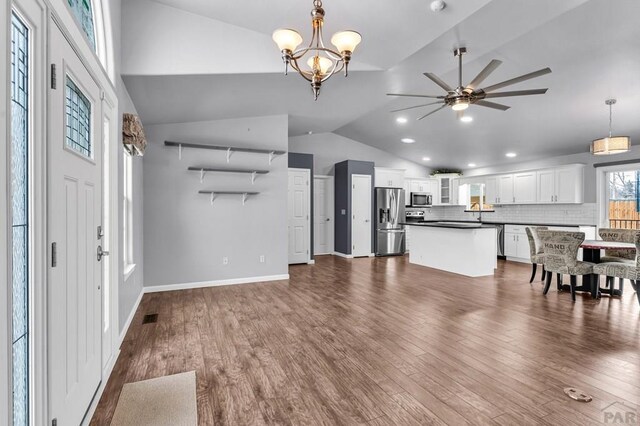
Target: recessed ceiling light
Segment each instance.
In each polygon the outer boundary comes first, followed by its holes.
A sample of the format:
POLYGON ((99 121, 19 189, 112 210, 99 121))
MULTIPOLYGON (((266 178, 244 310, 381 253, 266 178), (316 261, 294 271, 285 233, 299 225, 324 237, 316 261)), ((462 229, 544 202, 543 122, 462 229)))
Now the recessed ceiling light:
POLYGON ((469 162, 468 167, 476 167, 476 164, 474 163, 470 163, 469 162))
POLYGON ((442 0, 435 0, 431 2, 430 7, 433 12, 438 12, 442 10, 446 7, 446 3, 442 0))
POLYGON ((429 157, 423 157, 422 160, 425 161, 431 161, 431 158, 429 157))
POLYGON ((308 134, 311 135, 313 134, 313 131, 308 131, 308 134))
POLYGON ((505 153, 506 157, 513 158, 517 156, 517 154, 512 152, 507 153, 506 154, 505 153))
POLYGON ((473 117, 467 115, 463 115, 465 116, 460 117, 460 121, 467 123, 473 121, 473 117))
POLYGON ((415 142, 415 140, 411 138, 405 138, 401 139, 401 142, 408 144, 416 143, 415 142))
POLYGON ((397 118, 396 119, 397 123, 404 124, 408 122, 407 118, 403 117, 399 117, 397 118))

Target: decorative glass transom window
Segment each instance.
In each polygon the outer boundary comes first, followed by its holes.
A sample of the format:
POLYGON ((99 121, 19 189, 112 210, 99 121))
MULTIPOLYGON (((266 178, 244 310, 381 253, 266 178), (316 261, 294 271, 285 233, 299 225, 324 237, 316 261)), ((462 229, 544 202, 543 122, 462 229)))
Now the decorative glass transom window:
POLYGON ((96 45, 93 14, 91 0, 68 0, 69 5, 78 23, 83 31, 86 35, 88 40, 94 51, 96 50, 96 45))
POLYGON ((73 150, 92 159, 91 130, 91 103, 76 84, 67 76, 66 83, 66 145, 73 150))

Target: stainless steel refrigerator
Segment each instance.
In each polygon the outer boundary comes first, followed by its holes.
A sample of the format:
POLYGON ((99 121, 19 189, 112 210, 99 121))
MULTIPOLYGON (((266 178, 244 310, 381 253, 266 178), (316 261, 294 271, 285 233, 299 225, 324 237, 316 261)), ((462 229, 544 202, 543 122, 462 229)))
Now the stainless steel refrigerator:
POLYGON ((405 218, 405 197, 403 189, 395 188, 375 188, 375 211, 376 229, 375 252, 376 256, 399 255, 405 254, 405 233, 404 226, 400 224, 405 218))

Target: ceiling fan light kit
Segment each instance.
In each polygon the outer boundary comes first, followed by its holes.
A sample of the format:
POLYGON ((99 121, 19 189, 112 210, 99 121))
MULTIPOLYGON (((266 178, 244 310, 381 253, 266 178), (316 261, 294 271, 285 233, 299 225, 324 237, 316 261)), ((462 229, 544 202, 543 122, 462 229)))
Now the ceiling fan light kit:
POLYGON ((609 133, 607 137, 594 140, 591 144, 591 153, 594 155, 610 155, 624 153, 629 151, 631 145, 629 136, 612 136, 612 106, 617 102, 616 99, 608 99, 604 103, 609 106, 609 133))
POLYGON ((414 106, 392 111, 394 112, 438 104, 442 106, 417 119, 421 120, 448 106, 459 114, 471 105, 476 105, 504 111, 511 107, 486 100, 484 99, 493 98, 545 94, 548 89, 539 89, 499 92, 494 91, 507 86, 515 84, 547 74, 552 72, 550 68, 545 68, 483 88, 479 88, 480 84, 503 62, 494 59, 467 85, 463 86, 463 56, 467 51, 465 47, 454 48, 454 56, 458 58, 458 86, 454 88, 434 74, 425 71, 424 75, 447 92, 447 95, 432 95, 388 93, 387 96, 425 98, 438 99, 432 103, 414 106))
POLYGON ((302 36, 295 30, 284 28, 275 30, 272 37, 281 52, 283 61, 285 65, 285 76, 288 72, 289 65, 303 77, 310 82, 315 101, 318 97, 322 83, 335 74, 344 70, 344 75, 348 77, 348 66, 353 52, 362 39, 358 32, 350 30, 338 32, 332 36, 331 41, 336 49, 326 47, 323 38, 323 26, 325 13, 320 0, 313 0, 312 21, 312 35, 309 45, 303 48, 298 48, 303 42, 302 36), (309 69, 302 69, 298 62, 307 57, 306 63, 309 69))

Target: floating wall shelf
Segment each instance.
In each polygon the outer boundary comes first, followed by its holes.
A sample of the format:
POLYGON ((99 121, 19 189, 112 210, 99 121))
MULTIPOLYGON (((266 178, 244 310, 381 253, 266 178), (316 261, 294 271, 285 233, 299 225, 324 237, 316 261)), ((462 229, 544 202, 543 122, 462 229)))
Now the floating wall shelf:
POLYGON ((182 154, 182 148, 189 148, 227 151, 227 164, 230 160, 231 154, 234 152, 239 152, 263 154, 269 154, 269 165, 276 155, 285 155, 287 151, 250 148, 243 148, 224 146, 220 146, 204 144, 188 143, 169 141, 165 141, 165 146, 169 146, 178 147, 179 151, 179 157, 181 160, 182 154))
POLYGON ((230 169, 211 167, 205 167, 192 166, 188 167, 189 171, 200 171, 200 182, 203 183, 205 173, 208 172, 233 173, 251 174, 251 183, 254 184, 255 180, 257 174, 266 174, 270 172, 266 170, 240 169, 230 169))
POLYGON ((204 190, 199 190, 199 194, 210 194, 210 201, 212 205, 215 199, 219 195, 242 195, 242 202, 243 206, 244 206, 249 195, 258 195, 260 192, 238 191, 222 191, 204 190))

